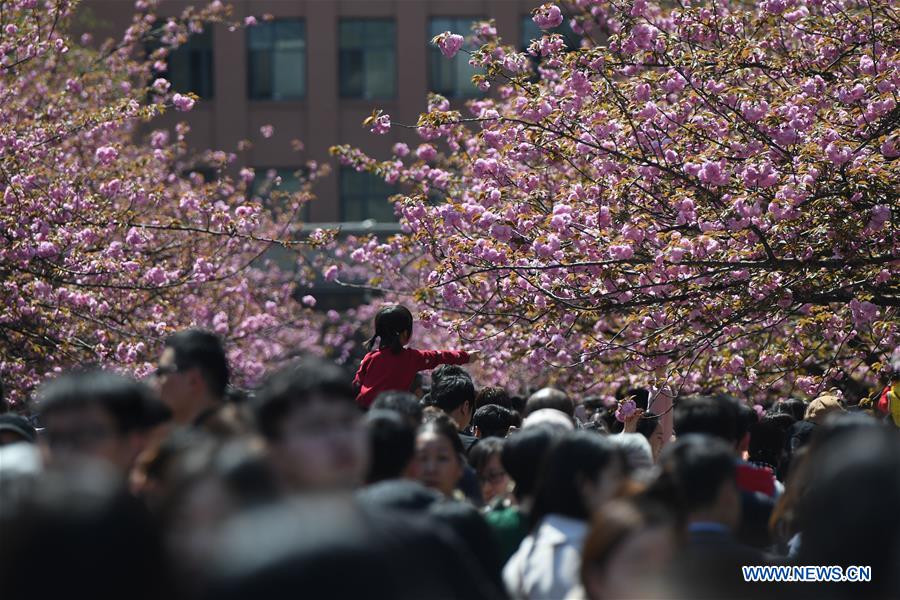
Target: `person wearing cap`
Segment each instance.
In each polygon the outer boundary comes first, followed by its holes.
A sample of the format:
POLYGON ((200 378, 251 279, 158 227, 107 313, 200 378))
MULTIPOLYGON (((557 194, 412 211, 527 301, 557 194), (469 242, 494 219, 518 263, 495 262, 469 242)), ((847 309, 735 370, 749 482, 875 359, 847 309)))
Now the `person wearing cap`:
POLYGON ((125 476, 145 444, 151 430, 171 418, 171 412, 155 395, 149 387, 128 377, 101 370, 68 372, 43 384, 36 393, 34 409, 45 429, 42 438, 46 445, 48 458, 51 463, 63 463, 87 459, 105 462, 125 476))
POLYGON ((839 398, 835 391, 830 391, 820 395, 811 401, 806 410, 804 419, 815 424, 821 424, 827 415, 836 412, 846 412, 841 403, 839 398))
POLYGON ((16 443, 23 442, 35 444, 36 440, 36 433, 35 429, 25 417, 11 413, 0 414, 0 447, 16 443))

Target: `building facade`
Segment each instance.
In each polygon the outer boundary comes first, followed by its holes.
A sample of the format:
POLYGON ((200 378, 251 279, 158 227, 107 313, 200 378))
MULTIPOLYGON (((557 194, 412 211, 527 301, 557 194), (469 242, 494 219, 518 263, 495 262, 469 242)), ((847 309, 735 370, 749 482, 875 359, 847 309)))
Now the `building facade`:
MULTIPOLYGON (((429 90, 446 95, 456 106, 479 93, 469 82, 473 71, 464 52, 448 61, 428 41, 444 30, 467 34, 471 22, 493 17, 502 39, 521 48, 539 34, 529 15, 538 0, 232 0, 237 21, 251 14, 259 19, 258 26, 232 32, 220 25, 194 37, 170 58, 166 75, 178 91, 191 91, 202 97, 190 114, 165 114, 160 125, 169 125, 186 118, 193 129, 189 139, 193 147, 235 151, 240 140, 251 140, 252 148, 239 153, 239 162, 260 172, 275 168, 289 187, 294 172, 308 160, 327 161, 333 166, 332 175, 315 183, 316 200, 309 205, 307 220, 312 223, 377 222, 390 231, 394 216, 386 199, 395 190, 373 176, 342 168, 327 154, 331 145, 348 143, 382 159, 389 157, 394 142, 417 143, 414 132, 396 126, 385 136, 372 135, 361 123, 375 109, 383 109, 395 123, 414 124, 425 109, 429 90), (274 126, 274 135, 266 140, 260 131, 266 125, 274 126), (302 140, 305 149, 298 153, 291 147, 294 139, 302 140), (264 22, 260 17, 270 13, 275 19, 264 22)), ((133 13, 133 3, 125 0, 84 0, 77 27, 91 32, 96 40, 121 36, 133 13)), ((163 0, 161 14, 178 14, 189 2, 163 0)))

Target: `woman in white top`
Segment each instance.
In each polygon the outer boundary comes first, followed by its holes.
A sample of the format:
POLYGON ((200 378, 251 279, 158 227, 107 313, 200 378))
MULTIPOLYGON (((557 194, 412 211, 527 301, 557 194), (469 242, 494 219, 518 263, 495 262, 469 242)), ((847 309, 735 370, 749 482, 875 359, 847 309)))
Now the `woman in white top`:
POLYGON ((555 443, 543 460, 533 507, 530 515, 531 531, 505 566, 503 573, 504 583, 512 598, 534 600, 562 600, 578 584, 582 548, 592 512, 616 493, 622 481, 623 464, 620 455, 608 440, 596 434, 577 432, 565 435, 555 443))

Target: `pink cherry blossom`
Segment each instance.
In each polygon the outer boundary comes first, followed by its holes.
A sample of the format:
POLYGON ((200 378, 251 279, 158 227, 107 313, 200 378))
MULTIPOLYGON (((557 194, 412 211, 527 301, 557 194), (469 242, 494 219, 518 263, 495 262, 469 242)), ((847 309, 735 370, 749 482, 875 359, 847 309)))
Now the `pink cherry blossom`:
POLYGON ((451 58, 455 56, 463 46, 464 40, 463 36, 456 34, 452 34, 449 32, 445 32, 439 39, 438 45, 442 54, 447 58, 451 58))
POLYGON ((562 24, 563 18, 562 14, 558 6, 550 2, 539 7, 534 10, 532 20, 538 27, 544 30, 556 28, 562 24))
POLYGON ((190 111, 193 107, 195 103, 193 99, 188 96, 176 93, 172 99, 173 103, 177 110, 182 112, 186 112, 190 111))

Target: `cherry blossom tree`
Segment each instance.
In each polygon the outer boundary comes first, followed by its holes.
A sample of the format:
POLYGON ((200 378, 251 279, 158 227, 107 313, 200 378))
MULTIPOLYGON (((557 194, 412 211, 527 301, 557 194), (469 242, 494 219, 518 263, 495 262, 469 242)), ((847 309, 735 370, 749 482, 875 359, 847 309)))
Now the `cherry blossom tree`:
MULTIPOLYGON (((892 0, 795 0, 727 1, 574 0, 535 8, 534 22, 543 29, 557 28, 565 17, 584 40, 579 48, 566 47, 562 36, 548 33, 521 52, 502 43, 492 22, 477 24, 470 33, 479 47, 469 59, 481 71, 473 80, 487 94, 454 111, 446 99, 433 95, 415 127, 423 142, 415 149, 399 143, 386 161, 342 145, 332 150, 342 161, 400 184, 405 192, 393 200, 405 233, 389 240, 361 240, 350 260, 377 270, 369 284, 421 303, 424 322, 444 322, 490 357, 488 370, 525 381, 550 377, 584 392, 607 393, 623 384, 643 384, 675 393, 715 389, 752 397, 802 392, 810 395, 835 384, 857 396, 873 383, 884 359, 898 343, 898 190, 900 186, 900 13, 892 0)), ((460 32, 446 32, 433 40, 447 57, 463 48, 460 32)), ((379 134, 399 125, 377 111, 367 124, 379 134)), ((348 280, 337 263, 329 273, 334 280, 348 280)))
MULTIPOLYGON (((303 349, 344 355, 355 331, 334 314, 313 314, 314 297, 294 301, 296 285, 311 277, 310 271, 267 261, 272 244, 299 249, 297 212, 311 197, 309 184, 296 194, 278 193, 277 180, 266 183, 275 189, 266 205, 250 194, 252 180, 266 176, 236 165, 236 154, 222 151, 192 152, 187 144, 188 126, 154 130, 152 118, 166 111, 190 111, 196 98, 171 91, 168 82, 151 74, 164 68, 166 54, 211 23, 229 23, 229 8, 218 1, 169 19, 155 15, 155 2, 137 0, 132 24, 121 38, 94 48, 88 38, 73 40, 68 32, 75 2, 68 0, 6 0, 0 3, 0 299, 0 373, 14 403, 23 399, 34 385, 54 370, 95 363, 147 374, 165 336, 182 327, 203 326, 224 336, 239 384, 253 383, 267 366, 303 349), (144 49, 149 41, 160 47, 147 57, 144 49), (201 169, 215 173, 207 182, 200 173, 201 169)), ((333 236, 319 231, 302 241, 304 247, 326 246, 333 236)), ((248 20, 230 27, 253 26, 255 19, 248 20)), ((312 164, 310 181, 322 172, 312 164)))

